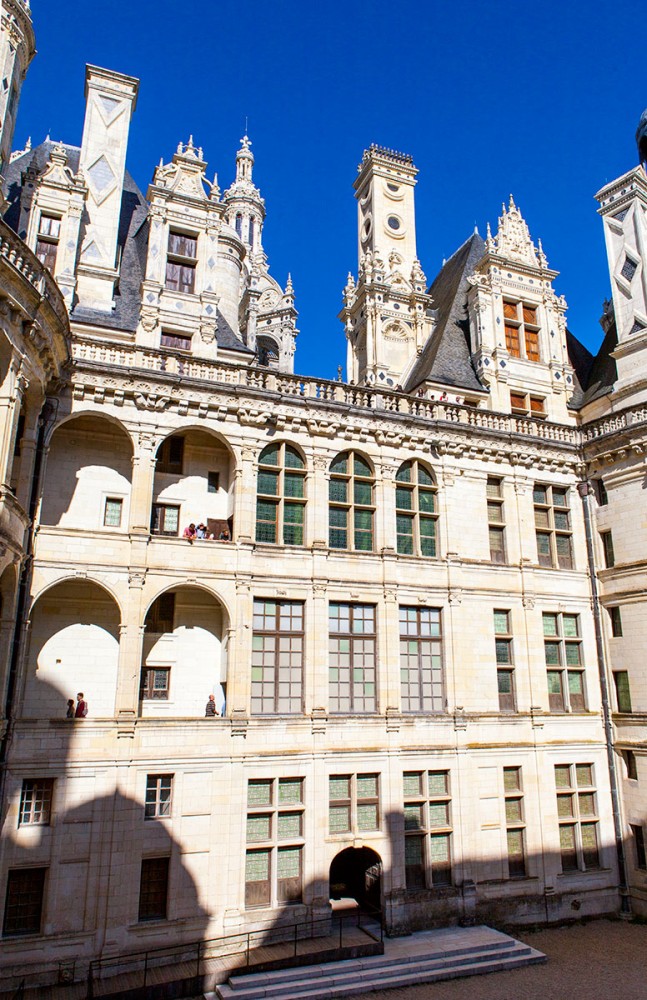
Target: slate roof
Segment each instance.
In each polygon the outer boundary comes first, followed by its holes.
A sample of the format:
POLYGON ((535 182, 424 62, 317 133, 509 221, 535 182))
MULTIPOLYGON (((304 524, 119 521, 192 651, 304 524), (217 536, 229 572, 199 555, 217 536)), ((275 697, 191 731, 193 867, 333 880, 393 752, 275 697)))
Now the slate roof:
MULTIPOLYGON (((73 306, 70 320, 100 327, 134 333, 138 324, 141 304, 140 289, 145 273, 149 229, 148 204, 129 172, 125 171, 118 235, 118 246, 121 250, 120 278, 115 291, 115 309, 110 313, 73 306)), ((45 141, 11 162, 7 167, 6 184, 10 206, 5 215, 5 220, 23 239, 27 233, 22 231, 20 205, 23 172, 32 164, 41 174, 49 160, 51 150, 58 144, 46 139, 45 141)), ((219 348, 254 354, 236 335, 220 312, 217 321, 216 338, 219 348)), ((67 165, 73 173, 79 172, 80 147, 62 144, 67 156, 67 165)))
POLYGON ((403 387, 405 392, 412 392, 422 383, 427 380, 468 390, 487 391, 478 378, 472 363, 467 310, 468 277, 474 273, 475 266, 485 253, 485 243, 478 233, 474 233, 443 266, 429 290, 437 316, 434 332, 425 345, 421 355, 415 364, 403 387))
POLYGON ((618 377, 616 361, 610 355, 618 343, 617 329, 614 316, 611 322, 596 357, 590 355, 591 361, 583 387, 581 399, 573 403, 578 409, 587 404, 611 392, 618 377))

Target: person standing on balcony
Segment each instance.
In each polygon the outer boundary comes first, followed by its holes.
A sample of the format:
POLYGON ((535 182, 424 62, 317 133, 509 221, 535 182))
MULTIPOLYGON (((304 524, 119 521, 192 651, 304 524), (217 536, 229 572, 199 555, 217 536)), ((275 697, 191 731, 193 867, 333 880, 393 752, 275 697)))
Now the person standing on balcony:
POLYGON ((214 694, 210 694, 205 709, 205 717, 215 717, 219 714, 216 706, 214 694))
POLYGON ((88 711, 88 703, 84 699, 84 695, 82 691, 77 694, 77 700, 76 709, 74 715, 75 718, 83 718, 87 717, 88 711))

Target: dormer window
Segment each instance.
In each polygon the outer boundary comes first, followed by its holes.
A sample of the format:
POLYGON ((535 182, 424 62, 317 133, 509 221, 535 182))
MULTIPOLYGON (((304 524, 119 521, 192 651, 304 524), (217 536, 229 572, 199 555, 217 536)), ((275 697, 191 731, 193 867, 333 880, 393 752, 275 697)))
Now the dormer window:
POLYGON ((61 226, 61 219, 57 217, 45 214, 41 214, 39 225, 37 242, 36 247, 36 256, 53 274, 55 269, 61 226))
POLYGON ((197 262, 197 237, 172 231, 169 234, 165 284, 167 289, 179 292, 192 294, 195 289, 195 278, 197 262))
POLYGON ((539 329, 537 313, 537 306, 531 305, 521 302, 504 301, 503 306, 506 346, 509 353, 512 357, 523 358, 537 363, 540 359, 539 342, 539 329))

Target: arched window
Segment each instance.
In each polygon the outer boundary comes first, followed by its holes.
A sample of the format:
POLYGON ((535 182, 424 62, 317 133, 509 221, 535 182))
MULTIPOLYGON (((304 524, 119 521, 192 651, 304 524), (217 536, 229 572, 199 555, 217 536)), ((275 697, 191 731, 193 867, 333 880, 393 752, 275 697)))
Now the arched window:
POLYGON ((329 497, 329 544, 331 548, 361 551, 373 551, 373 538, 374 506, 373 500, 374 478, 370 465, 363 456, 353 451, 340 453, 332 462, 330 468, 329 497))
POLYGON ((437 553, 437 513, 436 486, 431 473, 424 464, 415 459, 402 463, 396 475, 396 509, 397 553, 435 557, 437 553))
POLYGON ((235 229, 236 233, 241 240, 242 238, 242 216, 240 213, 235 216, 235 229))
POLYGON ((249 220, 248 237, 248 241, 251 249, 255 248, 254 247, 254 221, 253 217, 250 217, 249 220))
POLYGON ((285 443, 277 443, 267 446, 260 454, 258 471, 256 517, 256 542, 302 545, 304 540, 305 486, 306 469, 303 459, 295 448, 285 443))
POLYGON ((277 345, 272 339, 265 337, 257 337, 257 359, 259 365, 273 369, 278 369, 279 363, 279 350, 277 345))

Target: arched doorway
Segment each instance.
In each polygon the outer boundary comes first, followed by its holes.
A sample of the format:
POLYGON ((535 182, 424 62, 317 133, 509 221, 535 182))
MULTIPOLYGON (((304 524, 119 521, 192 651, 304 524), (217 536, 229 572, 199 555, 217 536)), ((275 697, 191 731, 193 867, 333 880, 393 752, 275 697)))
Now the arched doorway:
POLYGON ((378 854, 369 847, 348 848, 340 852, 333 860, 330 867, 330 896, 331 900, 348 898, 355 899, 359 906, 381 910, 381 896, 382 862, 378 854))

